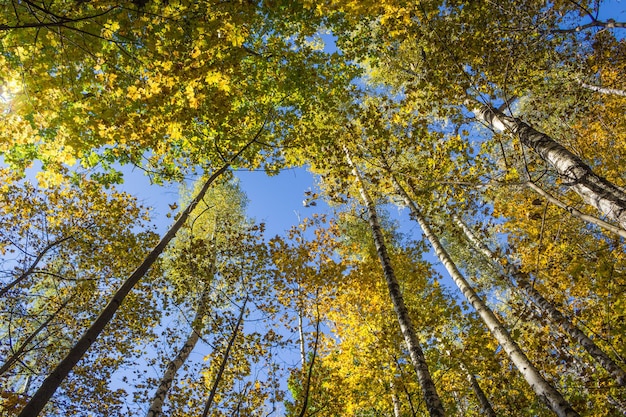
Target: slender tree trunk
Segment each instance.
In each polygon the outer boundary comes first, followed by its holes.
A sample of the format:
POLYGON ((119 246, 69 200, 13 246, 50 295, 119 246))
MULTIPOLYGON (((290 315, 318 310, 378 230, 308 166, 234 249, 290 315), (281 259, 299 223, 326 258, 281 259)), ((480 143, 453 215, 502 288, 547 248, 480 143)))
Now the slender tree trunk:
POLYGON ((470 383, 472 389, 480 404, 481 410, 482 415, 489 417, 497 417, 497 415, 492 407, 490 402, 482 389, 479 384, 475 376, 461 363, 460 365, 462 370, 466 373, 467 378, 470 383))
POLYGON ((392 380, 390 383, 391 396, 393 409, 394 417, 402 417, 400 400, 399 399, 397 395, 395 385, 392 380))
POLYGON ((570 213, 571 215, 589 223, 594 224, 621 237, 626 238, 626 230, 604 221, 594 216, 588 215, 581 212, 575 208, 567 205, 550 194, 536 184, 530 181, 528 181, 524 184, 529 188, 548 200, 549 202, 554 204, 570 213))
POLYGON ((33 376, 32 374, 31 374, 26 377, 26 380, 21 389, 20 392, 23 395, 28 395, 30 388, 33 376))
POLYGON ((569 186, 582 197, 584 201, 594 207, 609 218, 619 223, 622 229, 626 229, 626 192, 608 181, 604 178, 595 174, 590 167, 575 155, 545 134, 538 131, 516 118, 507 116, 493 107, 484 106, 481 110, 475 110, 477 117, 496 129, 503 130, 508 130, 518 135, 522 143, 536 151, 542 159, 551 165, 559 174, 564 181, 564 185, 569 186))
POLYGON ((626 97, 626 91, 622 90, 603 87, 593 85, 585 83, 581 81, 579 83, 583 88, 596 92, 603 94, 613 95, 617 95, 626 97))
MULTIPOLYGON (((414 405, 412 395, 407 388, 405 383, 402 382, 402 390, 406 396, 407 402, 411 412, 411 416, 416 417, 417 413, 414 405)), ((400 375, 403 382, 404 380, 405 376, 399 361, 395 354, 393 357, 396 368, 400 375)))
POLYGON ((298 322, 299 342, 300 350, 301 362, 303 366, 304 366, 306 362, 305 343, 304 337, 303 322, 302 312, 301 310, 297 312, 298 316, 298 322))
POLYGON ((203 411, 202 417, 207 417, 218 389, 219 382, 220 382, 227 363, 230 356, 230 352, 238 335, 245 314, 245 310, 248 300, 248 295, 247 295, 241 308, 238 320, 230 338, 223 356, 216 376, 203 411))
POLYGON ((484 242, 480 241, 472 231, 458 216, 454 215, 453 218, 456 223, 463 231, 465 235, 472 245, 488 259, 497 270, 502 270, 508 275, 514 279, 518 286, 524 290, 541 311, 556 323, 560 325, 571 338, 582 346, 616 381, 620 386, 626 386, 626 372, 603 351, 581 330, 576 326, 549 301, 543 297, 541 293, 532 286, 527 277, 517 266, 510 264, 503 266, 498 257, 494 252, 490 250, 484 242))
POLYGON ((233 162, 258 139, 265 126, 264 124, 252 140, 247 143, 231 160, 211 175, 196 196, 180 214, 178 219, 165 234, 153 250, 149 253, 141 264, 126 280, 113 296, 89 328, 70 350, 66 356, 44 381, 31 399, 22 410, 18 417, 37 417, 58 388, 73 368, 84 355, 114 316, 126 297, 138 282, 143 278, 184 224, 195 207, 202 199, 214 181, 227 171, 233 162))
MULTIPOLYGON (((313 369, 317 355, 318 346, 320 333, 320 324, 319 309, 319 305, 316 305, 316 324, 315 337, 311 361, 308 368, 307 377, 305 383, 304 397, 302 407, 298 417, 305 417, 308 407, 310 394, 311 384, 313 369)), ((303 369, 304 371, 305 362, 303 362, 303 369)))
POLYGON ((184 344, 175 357, 169 362, 156 390, 147 413, 147 417, 161 417, 163 405, 176 374, 180 368, 186 361, 196 345, 204 326, 203 322, 207 312, 207 308, 210 292, 208 286, 203 292, 198 305, 195 316, 192 322, 192 328, 184 344))
POLYGON ((392 265, 388 255, 374 203, 366 190, 359 172, 352 160, 348 151, 344 149, 348 163, 352 168, 363 203, 368 211, 369 223, 373 236, 378 256, 382 266, 384 275, 395 312, 414 368, 418 377, 419 383, 424 394, 426 406, 431 417, 444 417, 445 413, 440 399, 433 381, 406 306, 392 265))
POLYGON ((497 417, 497 416, 490 403, 484 392, 481 388, 476 378, 473 374, 469 373, 468 378, 474 392, 480 403, 481 409, 481 413, 488 417, 497 417))
POLYGON ((548 406, 560 417, 574 417, 579 415, 553 386, 547 381, 543 377, 512 338, 492 311, 473 289, 462 275, 420 211, 415 203, 390 172, 391 178, 398 194, 402 197, 409 208, 413 217, 420 225, 424 234, 431 244, 439 259, 446 268, 453 280, 466 298, 472 305, 487 327, 539 398, 545 401, 548 406))
POLYGON ((211 294, 210 283, 214 278, 217 271, 216 238, 215 232, 212 237, 210 267, 208 273, 201 277, 204 287, 196 309, 196 313, 194 318, 191 323, 191 330, 184 344, 177 354, 175 358, 170 361, 167 366, 164 374, 160 381, 147 413, 147 417, 161 417, 163 405, 177 372, 186 361, 196 345, 204 328, 204 320, 207 314, 210 295, 211 294))

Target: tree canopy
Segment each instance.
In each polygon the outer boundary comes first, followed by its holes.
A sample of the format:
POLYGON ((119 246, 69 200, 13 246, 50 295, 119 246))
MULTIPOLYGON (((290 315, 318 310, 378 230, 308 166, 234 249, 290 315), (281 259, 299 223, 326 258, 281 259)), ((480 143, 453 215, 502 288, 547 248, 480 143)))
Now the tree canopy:
POLYGON ((0 415, 27 417, 41 415, 258 416, 609 416, 626 415, 626 76, 625 10, 615 1, 374 1, 0 0, 0 415), (305 219, 280 235, 265 237, 265 225, 246 212, 246 197, 237 183, 237 170, 264 170, 268 176, 293 167, 305 167, 317 178, 319 189, 304 191, 304 206, 324 205, 328 212, 305 219), (180 185, 180 198, 170 212, 171 226, 159 237, 141 196, 118 191, 134 175, 147 175, 153 187, 180 185), (409 216, 395 221, 396 210, 409 216))

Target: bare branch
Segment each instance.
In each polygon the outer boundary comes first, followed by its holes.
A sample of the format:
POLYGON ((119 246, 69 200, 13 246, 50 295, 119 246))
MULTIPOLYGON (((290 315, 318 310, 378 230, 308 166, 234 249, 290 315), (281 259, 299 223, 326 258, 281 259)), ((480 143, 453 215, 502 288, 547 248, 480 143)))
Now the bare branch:
POLYGON ((577 33, 589 28, 594 27, 600 27, 604 29, 622 28, 626 28, 626 22, 617 22, 613 19, 609 19, 606 21, 601 21, 594 19, 592 22, 582 25, 577 26, 573 28, 565 29, 554 29, 550 30, 550 33, 577 33))

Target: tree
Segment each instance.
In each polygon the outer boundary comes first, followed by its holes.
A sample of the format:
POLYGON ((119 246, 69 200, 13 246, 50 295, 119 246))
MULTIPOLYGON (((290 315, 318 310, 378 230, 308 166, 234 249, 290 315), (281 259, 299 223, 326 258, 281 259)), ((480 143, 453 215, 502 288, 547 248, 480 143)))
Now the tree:
POLYGON ((224 183, 212 188, 192 213, 193 220, 187 230, 178 235, 172 249, 168 251, 165 272, 172 281, 183 281, 171 283, 179 297, 185 297, 183 293, 199 294, 194 316, 190 323, 191 329, 182 346, 174 358, 169 361, 151 402, 147 415, 156 417, 162 415, 163 404, 177 372, 185 363, 205 330, 205 319, 212 311, 211 294, 220 273, 218 265, 229 263, 225 256, 241 257, 239 250, 240 242, 232 239, 239 238, 245 228, 249 227, 246 223, 244 214, 245 198, 234 183, 224 183))
MULTIPOLYGON (((103 306, 103 299, 119 282, 119 276, 129 272, 129 266, 141 259, 155 239, 155 235, 147 224, 147 211, 127 194, 112 190, 106 192, 97 184, 86 179, 80 185, 66 184, 37 186, 28 181, 12 178, 3 185, 1 209, 3 268, 2 276, 3 294, 0 300, 2 307, 2 395, 5 408, 17 410, 31 394, 29 387, 38 384, 103 306)), ((155 296, 146 285, 139 285, 129 297, 128 309, 122 309, 118 318, 128 322, 123 327, 117 322, 103 334, 103 343, 108 344, 117 339, 107 350, 98 348, 77 367, 76 373, 63 387, 54 407, 85 408, 88 392, 99 394, 108 404, 105 413, 113 415, 121 408, 122 391, 109 391, 106 380, 134 357, 133 347, 136 341, 151 337, 150 327, 159 320, 160 314, 154 303, 155 296)), ((2 170, 2 176, 12 176, 8 171, 2 170)))
POLYGON ((493 108, 485 107, 478 111, 478 118, 486 122, 489 126, 500 129, 506 129, 519 136, 521 143, 533 149, 547 162, 555 168, 565 185, 570 186, 582 197, 584 201, 596 208, 606 216, 618 222, 622 228, 626 230, 626 192, 603 178, 596 175, 583 161, 549 137, 519 120, 505 115, 493 108))
POLYGON ((270 113, 280 113, 264 143, 257 143, 241 156, 240 165, 254 167, 272 165, 267 158, 257 158, 260 149, 271 155, 284 130, 297 121, 293 112, 307 105, 303 97, 323 94, 329 78, 345 79, 348 73, 337 74, 347 67, 337 60, 328 61, 325 54, 312 48, 305 38, 314 34, 322 19, 301 7, 283 8, 283 4, 224 3, 219 1, 162 3, 150 0, 139 7, 101 0, 78 5, 70 1, 56 2, 53 6, 36 0, 4 8, 7 26, 17 26, 34 18, 46 23, 52 20, 67 22, 62 25, 10 29, 3 33, 1 68, 12 88, 8 95, 8 111, 3 113, 2 150, 6 163, 17 169, 23 169, 34 160, 41 160, 48 171, 56 171, 79 162, 85 168, 99 167, 93 176, 105 183, 118 182, 122 179, 114 164, 133 164, 149 171, 154 181, 181 180, 183 173, 214 170, 227 156, 240 150, 270 113), (47 10, 46 17, 39 16, 42 8, 47 10))
POLYGON ((420 414, 426 408, 432 414, 478 415, 489 398, 494 414, 549 415, 542 398, 560 415, 609 415, 622 409, 624 345, 624 170, 624 42, 615 32, 624 25, 597 17, 603 3, 569 1, 488 3, 465 1, 284 1, 242 2, 202 1, 0 1, 4 5, 0 27, 0 151, 5 165, 0 210, 0 244, 5 272, 0 283, 2 309, 3 401, 24 414, 78 414, 92 397, 102 398, 96 411, 110 416, 144 408, 158 391, 152 412, 184 417, 209 407, 215 415, 270 415, 284 396, 278 380, 290 372, 288 412, 294 415, 420 414), (231 235, 220 244, 218 228, 198 210, 208 192, 236 169, 265 169, 269 174, 290 166, 307 166, 322 177, 320 196, 336 207, 338 222, 309 238, 306 225, 266 246, 258 240, 262 225, 237 232, 230 222, 222 225, 231 235), (154 183, 181 181, 202 173, 204 181, 160 241, 132 220, 142 218, 135 202, 112 188, 128 163, 143 170, 154 183), (468 248, 449 219, 452 212, 481 227, 475 236, 494 236, 503 266, 492 267, 468 248), (425 232, 405 239, 380 216, 386 204, 410 208, 425 232), (461 290, 453 295, 442 289, 434 271, 424 260, 426 234, 461 290), (469 112, 478 105, 487 124, 501 124, 515 135, 479 129, 469 112), (276 350, 292 348, 301 361, 286 365, 276 362, 276 350), (319 36, 328 29, 338 52, 323 53, 319 36), (526 386, 507 361, 510 355, 534 386, 526 386), (23 180, 33 165, 38 172, 39 189, 23 180), (124 370, 134 366, 136 388, 129 388, 124 370), (205 355, 205 364, 186 357, 195 347, 205 355), (41 387, 25 407, 34 385, 41 387), (594 365, 590 351, 607 369, 594 365), (148 376, 148 368, 159 369, 157 377, 148 376))
POLYGON ((573 338, 581 346, 613 376, 618 384, 623 386, 626 382, 626 373, 581 330, 576 326, 567 318, 549 301, 541 295, 515 265, 508 262, 506 269, 502 264, 495 252, 491 251, 484 242, 480 241, 467 225, 457 216, 454 216, 454 221, 461 229, 470 243, 493 264, 495 268, 502 270, 514 280, 520 288, 524 289, 528 295, 549 318, 562 326, 569 336, 573 338))
POLYGON ((348 165, 352 168, 363 203, 367 209, 370 227, 376 246, 377 251, 392 302, 406 343, 425 398, 430 416, 444 416, 445 414, 438 394, 429 371, 423 352, 415 332, 412 321, 409 316, 391 263, 388 255, 374 203, 366 190, 357 167, 354 163, 348 150, 344 148, 348 165))

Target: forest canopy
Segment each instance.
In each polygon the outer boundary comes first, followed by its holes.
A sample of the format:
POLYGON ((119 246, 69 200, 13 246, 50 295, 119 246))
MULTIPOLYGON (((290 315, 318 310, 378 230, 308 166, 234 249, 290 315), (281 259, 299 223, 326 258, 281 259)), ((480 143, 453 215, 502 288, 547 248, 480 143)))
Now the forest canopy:
POLYGON ((0 415, 13 416, 394 416, 626 416, 626 12, 616 1, 374 1, 0 0, 0 415), (248 211, 236 172, 262 170, 269 176, 294 167, 308 169, 319 188, 304 191, 304 206, 329 205, 327 214, 309 216, 275 237, 248 211), (180 195, 161 234, 141 196, 119 190, 134 175, 146 176, 154 188, 179 185, 180 195), (397 209, 410 214, 401 225, 388 212, 397 209))

